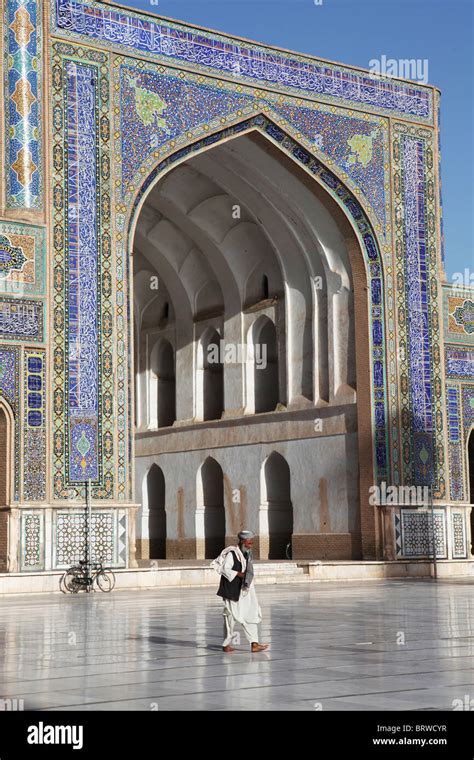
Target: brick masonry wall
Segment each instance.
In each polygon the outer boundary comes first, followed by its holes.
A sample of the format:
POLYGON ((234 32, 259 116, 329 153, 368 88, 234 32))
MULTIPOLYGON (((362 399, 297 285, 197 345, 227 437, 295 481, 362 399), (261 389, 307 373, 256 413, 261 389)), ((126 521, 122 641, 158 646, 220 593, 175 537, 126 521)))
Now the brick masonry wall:
POLYGON ((360 538, 349 533, 325 533, 323 534, 293 534, 292 541, 292 560, 299 559, 334 560, 341 560, 360 559, 360 538))
POLYGON ((188 539, 180 539, 176 540, 170 539, 166 539, 166 559, 196 559, 196 538, 190 538, 188 539))

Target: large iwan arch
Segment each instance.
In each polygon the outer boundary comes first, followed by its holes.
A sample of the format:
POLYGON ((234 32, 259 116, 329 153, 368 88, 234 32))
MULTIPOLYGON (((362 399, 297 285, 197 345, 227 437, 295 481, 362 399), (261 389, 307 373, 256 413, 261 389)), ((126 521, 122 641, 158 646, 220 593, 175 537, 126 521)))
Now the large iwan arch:
MULTIPOLYGON (((384 398, 384 356, 379 349, 374 363, 369 332, 373 314, 369 298, 379 305, 383 288, 383 270, 375 238, 360 208, 334 177, 331 184, 342 189, 331 198, 329 172, 314 159, 311 177, 311 158, 295 145, 289 155, 268 140, 269 121, 260 120, 231 140, 226 132, 210 146, 192 147, 161 175, 157 169, 145 182, 146 192, 135 205, 131 267, 137 279, 146 271, 162 283, 157 295, 144 292, 135 304, 135 314, 146 313, 150 301, 159 314, 161 302, 171 302, 174 322, 145 328, 151 342, 171 332, 176 351, 176 424, 166 437, 167 460, 174 461, 175 482, 170 487, 175 492, 185 488, 183 475, 198 455, 203 463, 216 445, 225 455, 232 451, 234 479, 225 470, 231 495, 233 484, 244 482, 256 498, 248 518, 258 535, 261 452, 253 449, 257 424, 269 444, 285 435, 288 458, 299 460, 298 494, 291 533, 293 557, 358 558, 365 551, 375 551, 381 529, 380 514, 368 504, 368 489, 375 476, 372 397, 384 398), (320 530, 322 510, 331 511, 334 531, 320 530), (248 285, 259 272, 265 272, 265 287, 248 285), (323 502, 318 503, 320 479, 328 483, 323 502), (219 406, 218 413, 205 414, 205 403, 219 406), (220 378, 209 399, 204 391, 220 378), (305 163, 295 160, 302 153, 305 163), (252 432, 245 426, 252 419, 252 432), (354 282, 367 284, 355 289, 354 282)), ((162 451, 163 433, 153 442, 153 433, 138 426, 135 447, 138 468, 143 452, 162 451)), ((141 368, 149 363, 141 325, 136 323, 136 339, 143 350, 138 360, 141 368)), ((384 313, 379 309, 376 327, 381 336, 384 332, 384 313)), ((274 539, 270 554, 283 556, 274 539)), ((387 418, 379 414, 376 421, 382 430, 387 418)), ((136 420, 148 418, 143 404, 136 420)), ((269 553, 262 535, 261 556, 269 553)))

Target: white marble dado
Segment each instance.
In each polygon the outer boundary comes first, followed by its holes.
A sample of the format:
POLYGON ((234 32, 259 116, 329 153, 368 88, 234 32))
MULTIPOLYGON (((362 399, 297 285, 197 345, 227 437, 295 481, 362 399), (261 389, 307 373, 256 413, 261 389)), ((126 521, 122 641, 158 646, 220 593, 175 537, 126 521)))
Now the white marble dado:
MULTIPOLYGON (((428 561, 406 561, 401 560, 389 562, 376 561, 358 562, 354 561, 310 562, 255 562, 255 572, 259 584, 266 585, 289 583, 355 581, 381 581, 387 579, 429 578, 434 576, 433 563, 428 561)), ((115 570, 116 581, 115 592, 136 589, 184 588, 212 586, 216 584, 216 573, 206 563, 190 565, 185 560, 165 565, 157 561, 157 567, 122 569, 115 570)), ((60 593, 59 584, 63 572, 45 572, 43 573, 16 573, 0 574, 0 595, 60 593)), ((474 577, 474 561, 443 561, 437 563, 436 572, 439 579, 474 577)))

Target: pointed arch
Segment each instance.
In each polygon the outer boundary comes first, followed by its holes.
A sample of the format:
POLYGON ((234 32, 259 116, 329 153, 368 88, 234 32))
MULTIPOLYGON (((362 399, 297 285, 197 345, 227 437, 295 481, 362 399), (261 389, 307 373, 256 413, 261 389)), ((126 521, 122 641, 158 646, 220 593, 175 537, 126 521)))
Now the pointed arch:
POLYGON ((161 428, 171 426, 176 419, 176 391, 174 350, 170 342, 164 338, 160 338, 153 348, 150 355, 150 387, 149 391, 150 428, 161 428))
POLYGON ((293 507, 291 499, 291 478, 289 465, 284 457, 274 450, 262 464, 261 471, 260 539, 261 548, 265 547, 265 553, 269 559, 286 559, 286 546, 292 541, 293 527, 293 507))
POLYGON ((224 406, 224 388, 223 365, 221 353, 221 337, 215 328, 209 327, 204 330, 197 344, 197 366, 196 389, 196 418, 203 421, 221 418, 224 406))
POLYGON ((197 493, 196 534, 198 546, 198 554, 203 554, 202 558, 216 558, 225 546, 226 524, 224 502, 224 481, 222 468, 213 457, 207 457, 198 470, 196 487, 197 493))
MULTIPOLYGON (((359 488, 362 531, 362 555, 366 558, 382 558, 382 540, 380 516, 369 502, 370 484, 390 477, 392 465, 388 440, 388 407, 386 319, 384 290, 385 286, 384 266, 378 237, 381 229, 370 208, 364 208, 364 202, 354 195, 346 178, 342 180, 333 169, 323 164, 324 158, 318 152, 306 149, 266 115, 258 114, 211 135, 188 144, 156 165, 131 200, 128 230, 132 240, 139 211, 152 187, 174 168, 195 155, 206 152, 219 144, 246 135, 269 153, 277 154, 283 166, 294 171, 295 163, 302 169, 301 181, 312 189, 317 199, 337 220, 341 240, 345 248, 352 271, 354 286, 354 323, 359 345, 363 348, 357 352, 356 378, 344 379, 347 361, 342 357, 343 364, 335 363, 330 369, 333 375, 333 387, 329 390, 340 403, 354 403, 357 387, 357 430, 360 471, 359 488), (378 345, 372 351, 373 341, 378 345)), ((304 369, 306 345, 296 331, 292 338, 300 353, 300 365, 304 369)), ((337 274, 332 288, 336 290, 348 287, 343 276, 337 274)), ((345 304, 340 298, 334 302, 334 313, 338 319, 345 304)), ((326 390, 315 388, 315 398, 325 400, 326 390)), ((346 343, 349 357, 354 348, 344 333, 342 343, 346 343)))
POLYGON ((279 363, 277 334, 275 324, 266 315, 261 315, 253 322, 248 331, 247 340, 247 365, 246 369, 247 379, 247 411, 251 413, 274 411, 280 399, 279 384, 279 363))
POLYGON ((166 558, 167 519, 166 512, 166 498, 165 479, 162 469, 154 462, 146 475, 146 492, 148 511, 149 559, 155 559, 166 558))

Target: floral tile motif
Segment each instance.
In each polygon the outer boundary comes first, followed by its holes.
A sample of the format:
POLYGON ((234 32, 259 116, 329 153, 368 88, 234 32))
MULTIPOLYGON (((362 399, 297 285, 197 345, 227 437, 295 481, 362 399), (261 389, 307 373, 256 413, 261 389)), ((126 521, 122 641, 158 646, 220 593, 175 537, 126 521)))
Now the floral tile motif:
POLYGON ((41 102, 42 50, 41 27, 42 4, 40 0, 6 0, 4 21, 6 89, 8 96, 8 105, 5 116, 6 154, 8 158, 9 168, 6 178, 7 182, 7 207, 12 208, 38 209, 42 207, 42 117, 41 102))
POLYGON ((46 239, 45 228, 14 222, 0 221, 0 293, 16 295, 45 295, 45 273, 46 239))
POLYGON ((474 300, 466 299, 463 303, 455 308, 451 315, 456 326, 460 326, 464 332, 470 335, 474 333, 474 300))

